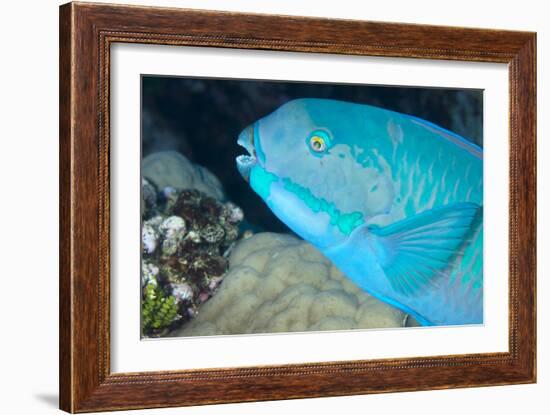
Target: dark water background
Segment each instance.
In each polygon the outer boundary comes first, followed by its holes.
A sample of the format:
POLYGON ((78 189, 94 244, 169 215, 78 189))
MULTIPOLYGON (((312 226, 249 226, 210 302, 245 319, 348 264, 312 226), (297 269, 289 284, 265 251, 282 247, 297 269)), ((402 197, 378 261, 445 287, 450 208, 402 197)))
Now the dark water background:
POLYGON ((329 98, 372 105, 420 117, 458 134, 482 147, 483 135, 483 91, 475 89, 423 88, 409 87, 391 87, 362 85, 268 81, 257 81, 148 76, 142 76, 142 153, 144 157, 153 152, 168 150, 179 151, 192 161, 206 167, 220 179, 229 199, 243 208, 247 222, 263 230, 277 232, 289 232, 288 228, 276 218, 238 173, 235 164, 235 157, 245 151, 235 143, 240 131, 256 120, 270 113, 288 101, 297 98, 329 98))

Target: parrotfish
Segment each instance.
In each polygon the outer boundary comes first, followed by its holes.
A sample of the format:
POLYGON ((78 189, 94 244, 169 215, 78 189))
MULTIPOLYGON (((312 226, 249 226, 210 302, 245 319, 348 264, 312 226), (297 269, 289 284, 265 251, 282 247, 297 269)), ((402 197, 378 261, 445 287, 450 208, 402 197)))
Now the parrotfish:
POLYGON ((277 217, 299 236, 316 247, 347 277, 367 293, 411 315, 423 326, 483 324, 483 295, 482 254, 483 153, 481 148, 460 136, 420 118, 368 105, 325 99, 305 98, 290 101, 243 130, 236 141, 250 154, 237 156, 237 169, 277 217))

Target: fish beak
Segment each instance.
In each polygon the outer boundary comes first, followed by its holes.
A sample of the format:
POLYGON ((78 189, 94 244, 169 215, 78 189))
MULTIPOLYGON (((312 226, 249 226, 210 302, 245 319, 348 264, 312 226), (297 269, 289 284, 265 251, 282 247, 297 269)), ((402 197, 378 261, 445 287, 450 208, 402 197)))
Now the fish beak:
POLYGON ((257 162, 256 154, 254 144, 254 126, 249 126, 241 132, 237 141, 237 144, 246 149, 249 154, 247 155, 239 155, 236 159, 237 167, 240 173, 247 182, 249 182, 251 170, 257 162))

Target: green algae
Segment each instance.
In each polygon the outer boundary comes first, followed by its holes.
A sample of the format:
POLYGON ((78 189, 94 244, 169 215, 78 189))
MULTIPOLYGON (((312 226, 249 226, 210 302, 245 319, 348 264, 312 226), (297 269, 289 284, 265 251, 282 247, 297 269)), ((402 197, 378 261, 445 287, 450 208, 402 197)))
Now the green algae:
POLYGON ((175 297, 166 294, 161 287, 151 283, 145 287, 145 293, 144 298, 142 301, 142 329, 143 333, 149 333, 153 331, 160 330, 168 327, 172 322, 178 318, 178 308, 175 297))

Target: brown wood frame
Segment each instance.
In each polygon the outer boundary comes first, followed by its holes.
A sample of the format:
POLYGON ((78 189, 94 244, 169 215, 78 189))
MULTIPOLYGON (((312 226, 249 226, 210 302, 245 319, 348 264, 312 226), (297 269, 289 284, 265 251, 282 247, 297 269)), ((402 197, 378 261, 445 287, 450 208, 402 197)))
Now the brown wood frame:
POLYGON ((60 407, 66 411, 76 412, 190 405, 449 388, 536 382, 535 288, 536 220, 536 33, 280 16, 82 3, 70 3, 60 7, 60 407), (509 324, 509 352, 414 358, 296 364, 276 366, 135 373, 110 373, 109 302, 109 70, 110 45, 114 42, 202 46, 362 55, 508 63, 509 67, 510 139, 509 324))

